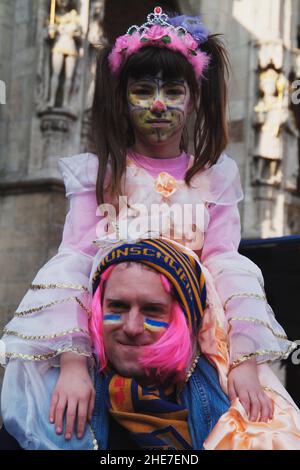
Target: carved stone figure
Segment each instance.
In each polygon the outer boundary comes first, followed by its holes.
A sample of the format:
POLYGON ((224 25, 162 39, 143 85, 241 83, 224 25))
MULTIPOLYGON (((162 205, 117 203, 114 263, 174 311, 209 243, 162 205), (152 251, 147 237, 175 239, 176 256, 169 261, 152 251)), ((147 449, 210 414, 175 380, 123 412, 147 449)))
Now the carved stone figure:
POLYGON ((89 27, 87 38, 88 43, 87 72, 84 111, 82 122, 81 140, 82 144, 81 150, 82 152, 90 150, 91 138, 90 132, 91 116, 91 109, 94 96, 95 87, 96 65, 96 60, 98 48, 107 45, 108 41, 104 35, 103 23, 104 13, 104 0, 97 0, 91 3, 89 27))
POLYGON ((255 182, 279 183, 281 176, 279 170, 282 157, 282 144, 281 133, 282 125, 289 119, 288 100, 285 93, 287 82, 284 76, 273 69, 269 69, 261 73, 260 78, 260 90, 263 95, 257 104, 254 109, 256 115, 255 120, 255 124, 257 131, 257 144, 254 153, 256 164, 256 173, 254 177, 255 182))
POLYGON ((90 21, 88 34, 87 38, 90 46, 89 51, 89 76, 87 92, 86 97, 86 101, 85 110, 90 110, 92 103, 94 94, 96 69, 96 54, 97 48, 103 46, 107 45, 107 41, 104 35, 103 25, 104 11, 104 0, 98 0, 92 3, 91 8, 90 21))
POLYGON ((103 27, 102 25, 104 16, 104 0, 95 0, 91 5, 90 21, 89 26, 88 36, 88 40, 91 45, 98 45, 100 42, 102 45, 104 40, 106 44, 106 41, 104 38, 103 27))
POLYGON ((72 9, 72 4, 71 0, 56 0, 56 6, 57 10, 54 21, 49 23, 48 30, 49 37, 55 40, 51 50, 52 77, 51 77, 49 98, 48 105, 51 109, 55 106, 59 84, 60 74, 65 64, 65 73, 63 87, 63 91, 62 108, 68 108, 76 63, 78 55, 78 47, 77 42, 82 38, 82 29, 80 23, 80 17, 75 9, 72 9))
POLYGON ((280 70, 283 66, 283 47, 281 43, 267 42, 265 43, 260 43, 259 55, 258 56, 259 61, 259 65, 261 69, 266 69, 269 65, 273 64, 276 70, 280 70))

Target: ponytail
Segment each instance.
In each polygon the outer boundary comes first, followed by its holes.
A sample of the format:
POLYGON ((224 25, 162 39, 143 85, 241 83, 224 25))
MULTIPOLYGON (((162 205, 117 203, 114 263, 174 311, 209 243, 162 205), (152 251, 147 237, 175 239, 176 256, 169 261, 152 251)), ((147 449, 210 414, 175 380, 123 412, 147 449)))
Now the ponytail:
POLYGON ((121 183, 121 177, 125 170, 126 166, 126 152, 127 148, 126 133, 124 130, 124 120, 118 111, 116 95, 117 91, 117 81, 110 72, 108 61, 108 56, 111 51, 112 46, 105 46, 99 51, 97 63, 94 98, 92 108, 92 139, 95 150, 99 160, 96 195, 98 204, 104 203, 105 179, 109 158, 111 165, 111 178, 109 182, 110 196, 112 199, 116 194, 121 193, 120 185, 121 183))
POLYGON ((210 56, 210 63, 200 84, 200 94, 199 101, 196 108, 196 118, 194 132, 194 150, 195 160, 194 164, 188 171, 186 175, 186 183, 189 184, 191 178, 207 164, 214 165, 228 144, 229 138, 227 115, 228 93, 227 89, 230 66, 227 52, 223 43, 219 38, 219 34, 209 36, 207 41, 202 44, 201 49, 210 56))

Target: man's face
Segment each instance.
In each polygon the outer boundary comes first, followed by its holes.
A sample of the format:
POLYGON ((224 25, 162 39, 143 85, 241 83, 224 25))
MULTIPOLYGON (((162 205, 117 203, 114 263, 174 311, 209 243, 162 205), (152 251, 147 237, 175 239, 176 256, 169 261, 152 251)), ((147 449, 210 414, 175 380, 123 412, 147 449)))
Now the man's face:
POLYGON ((146 378, 143 369, 138 363, 143 347, 157 341, 166 330, 152 331, 147 328, 147 324, 156 323, 170 323, 172 296, 165 291, 158 273, 149 270, 139 264, 135 263, 129 265, 121 264, 117 265, 106 283, 103 301, 103 313, 104 317, 103 330, 105 352, 110 363, 120 375, 127 377, 146 378), (116 318, 112 324, 107 324, 105 320, 106 314, 116 318))
POLYGON ((190 91, 187 83, 184 79, 170 80, 166 81, 161 79, 162 74, 160 72, 157 76, 153 77, 145 75, 143 78, 137 80, 130 78, 128 82, 127 91, 127 98, 130 120, 136 136, 144 141, 152 144, 165 142, 177 134, 182 133, 188 115, 192 110, 192 106, 190 98, 190 91))

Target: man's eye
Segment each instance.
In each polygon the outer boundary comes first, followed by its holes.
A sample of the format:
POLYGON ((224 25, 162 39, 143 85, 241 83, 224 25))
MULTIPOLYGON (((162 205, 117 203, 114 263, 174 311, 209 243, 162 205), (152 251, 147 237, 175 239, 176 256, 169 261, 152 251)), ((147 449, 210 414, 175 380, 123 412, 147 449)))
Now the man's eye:
POLYGON ((156 316, 162 313, 162 312, 161 308, 157 307, 145 307, 144 306, 143 311, 149 315, 150 314, 152 314, 156 316))
POLYGON ((129 308, 128 307, 127 305, 120 302, 109 302, 108 307, 114 311, 115 312, 120 312, 125 311, 129 308))

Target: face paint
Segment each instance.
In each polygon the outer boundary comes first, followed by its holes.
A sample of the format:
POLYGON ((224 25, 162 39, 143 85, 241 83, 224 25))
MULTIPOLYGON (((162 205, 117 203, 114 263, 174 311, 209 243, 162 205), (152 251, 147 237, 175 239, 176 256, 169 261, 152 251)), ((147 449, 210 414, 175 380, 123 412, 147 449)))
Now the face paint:
POLYGON ((169 327, 169 323, 155 320, 151 319, 145 318, 144 325, 145 330, 146 330, 154 332, 161 332, 168 328, 169 327))
POLYGON ((110 314, 105 314, 103 317, 103 323, 106 325, 116 325, 122 323, 122 316, 119 314, 114 314, 108 313, 110 314))
POLYGON ((185 80, 171 80, 163 81, 160 76, 152 77, 146 76, 141 79, 136 80, 130 79, 128 84, 127 95, 131 123, 135 132, 141 134, 151 142, 164 142, 178 132, 182 132, 188 115, 188 107, 190 100, 190 90, 185 80))

